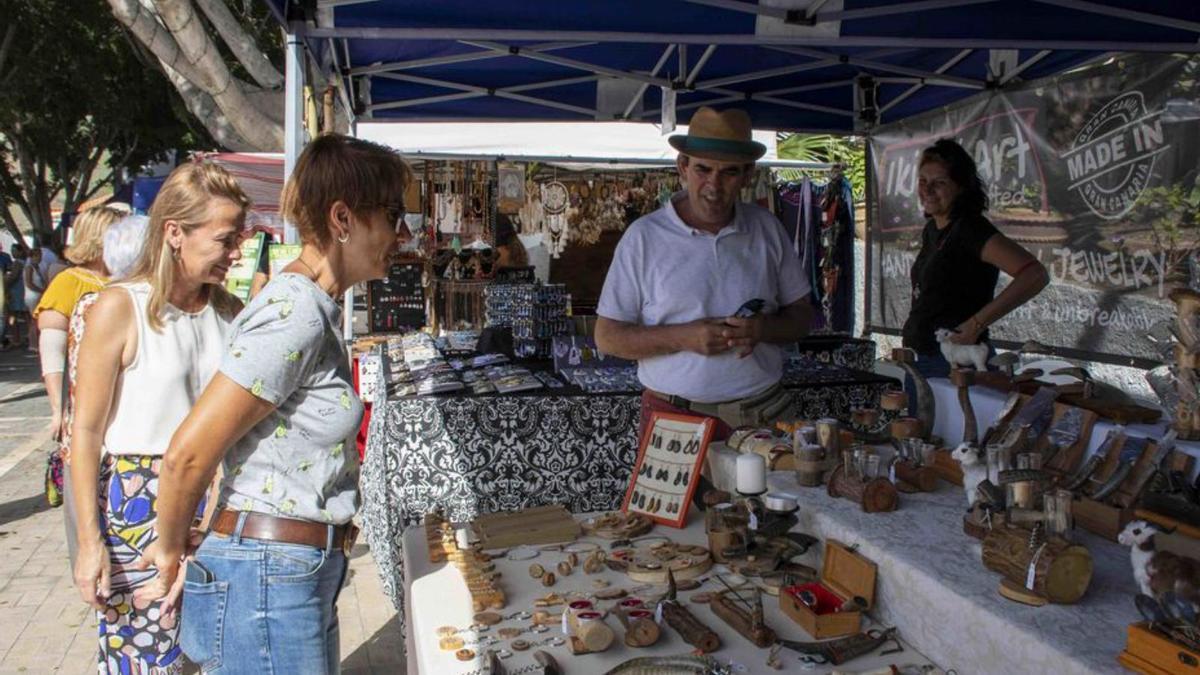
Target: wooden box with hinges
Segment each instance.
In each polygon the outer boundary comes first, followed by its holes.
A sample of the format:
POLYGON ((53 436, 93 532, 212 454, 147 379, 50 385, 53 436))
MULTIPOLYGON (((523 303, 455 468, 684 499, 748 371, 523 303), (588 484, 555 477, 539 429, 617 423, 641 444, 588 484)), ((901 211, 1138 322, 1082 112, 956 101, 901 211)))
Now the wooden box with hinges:
POLYGON ((877 565, 835 539, 825 541, 825 549, 820 580, 783 588, 779 594, 780 608, 814 638, 822 639, 859 633, 863 611, 873 608, 877 571, 877 565), (862 600, 852 609, 843 609, 848 603, 854 606, 856 597, 862 600), (811 594, 808 604, 801 597, 805 594, 811 594))
MULTIPOLYGON (((1138 501, 1154 474, 1156 458, 1161 460, 1160 441, 1124 436, 1109 445, 1103 459, 1083 485, 1076 490, 1077 497, 1072 504, 1072 514, 1075 524, 1115 542, 1121 531, 1134 517, 1134 511, 1138 501), (1123 462, 1130 461, 1128 452, 1131 443, 1144 444, 1129 468, 1122 467, 1123 462), (1105 491, 1105 485, 1118 478, 1123 472, 1124 476, 1115 487, 1105 491)), ((1167 450, 1168 454, 1164 463, 1169 465, 1189 461, 1189 456, 1177 450, 1167 450)))
POLYGON ((1147 621, 1129 625, 1127 646, 1118 656, 1119 664, 1131 670, 1148 675, 1200 675, 1200 652, 1187 648, 1151 629, 1147 621))

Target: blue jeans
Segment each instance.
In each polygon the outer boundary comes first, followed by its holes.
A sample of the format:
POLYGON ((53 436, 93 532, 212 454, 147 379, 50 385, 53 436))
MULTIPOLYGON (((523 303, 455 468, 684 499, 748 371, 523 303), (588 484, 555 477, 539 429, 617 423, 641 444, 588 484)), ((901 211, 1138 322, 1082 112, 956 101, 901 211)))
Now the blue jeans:
POLYGON ((184 653, 206 673, 237 674, 338 673, 340 668, 339 635, 336 602, 346 576, 347 562, 342 550, 240 538, 242 520, 230 536, 210 534, 203 542, 193 562, 189 562, 185 580, 180 643, 184 653))

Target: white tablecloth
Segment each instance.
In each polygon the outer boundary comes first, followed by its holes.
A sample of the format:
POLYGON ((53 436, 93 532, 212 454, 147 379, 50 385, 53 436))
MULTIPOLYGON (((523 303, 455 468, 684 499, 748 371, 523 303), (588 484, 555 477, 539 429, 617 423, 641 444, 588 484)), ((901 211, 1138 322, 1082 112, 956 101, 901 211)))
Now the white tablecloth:
MULTIPOLYGON (((482 662, 459 662, 453 653, 439 650, 436 629, 441 626, 468 627, 472 622, 473 612, 468 594, 459 572, 448 564, 430 564, 423 529, 418 526, 405 530, 403 551, 406 569, 408 672, 432 675, 461 674, 482 667, 482 662)), ((548 590, 526 573, 530 564, 535 562, 550 570, 567 555, 556 552, 542 552, 536 559, 516 562, 499 559, 497 567, 502 573, 501 585, 509 598, 502 615, 532 609, 533 600, 552 591, 564 594, 571 589, 590 590, 592 578, 606 578, 616 587, 629 588, 636 586, 621 574, 607 570, 591 576, 577 570, 548 590)), ((666 625, 661 639, 653 648, 631 649, 622 644, 623 630, 616 619, 610 616, 605 620, 617 634, 617 640, 607 652, 572 657, 566 645, 538 647, 553 654, 568 675, 598 675, 630 658, 686 654, 693 649, 666 625)), ((716 616, 706 605, 688 602, 689 609, 719 635, 723 644, 713 657, 746 665, 746 673, 773 673, 765 664, 768 650, 756 648, 716 616)), ((884 668, 891 664, 927 665, 929 661, 906 643, 904 652, 882 656, 875 654, 858 658, 841 667, 856 672, 884 668)), ((801 627, 781 612, 776 598, 764 595, 765 621, 785 639, 810 640, 801 627)), ((688 527, 683 531, 657 524, 651 534, 668 536, 677 541, 704 545, 703 516, 693 510, 688 527)), ((793 651, 781 651, 786 672, 824 673, 834 669, 828 665, 807 670, 793 651)), ((504 663, 510 671, 531 663, 531 651, 516 653, 504 663)), ((694 592, 724 588, 712 579, 696 591, 678 593, 685 600, 694 592)), ((528 621, 512 620, 496 625, 487 634, 494 635, 499 627, 527 625, 528 621)), ((562 633, 556 628, 544 634, 524 634, 519 637, 534 640, 562 633)), ((808 552, 809 564, 818 564, 821 546, 808 552)), ((608 541, 585 537, 581 540, 601 542, 607 549, 608 541)), ((612 603, 600 601, 599 605, 606 608, 612 603)), ((502 640, 498 647, 506 647, 508 641, 502 640)))
MULTIPOLYGON (((933 378, 929 380, 936 402, 936 415, 933 434, 942 438, 949 447, 953 447, 962 441, 963 417, 955 386, 947 378, 933 378)), ((1009 394, 983 386, 972 386, 969 392, 980 436, 997 416, 1009 394)), ((1166 433, 1168 424, 1164 421, 1153 424, 1133 424, 1126 427, 1128 433, 1135 436, 1160 438, 1166 433)), ((1102 443, 1109 430, 1116 426, 1112 421, 1102 418, 1096 423, 1084 458, 1092 454, 1102 443)), ((1200 458, 1200 441, 1178 441, 1177 448, 1194 457, 1200 458)))
POLYGON ((962 674, 1075 673, 1122 672, 1115 658, 1124 647, 1127 624, 1139 619, 1132 600, 1136 590, 1125 548, 1080 530, 1074 536, 1092 552, 1095 571, 1089 590, 1080 603, 1033 608, 1003 599, 997 592, 1001 576, 983 567, 979 542, 962 533, 962 519, 966 503, 962 488, 941 483, 936 493, 901 494, 899 511, 867 514, 849 500, 828 497, 824 488, 800 488, 791 473, 773 472, 768 479, 771 489, 799 494, 801 501, 799 530, 860 547, 859 552, 879 565, 876 618, 887 625, 898 625, 904 638, 937 664, 962 674))

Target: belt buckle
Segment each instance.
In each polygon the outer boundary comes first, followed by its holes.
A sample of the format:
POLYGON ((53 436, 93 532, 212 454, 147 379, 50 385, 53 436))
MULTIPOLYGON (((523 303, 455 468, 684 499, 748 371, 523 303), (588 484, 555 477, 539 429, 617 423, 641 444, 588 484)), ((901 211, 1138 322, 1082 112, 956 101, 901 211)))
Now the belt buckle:
POLYGON ((352 523, 346 523, 346 529, 343 537, 342 548, 344 555, 348 558, 350 557, 351 551, 359 535, 359 528, 352 523))

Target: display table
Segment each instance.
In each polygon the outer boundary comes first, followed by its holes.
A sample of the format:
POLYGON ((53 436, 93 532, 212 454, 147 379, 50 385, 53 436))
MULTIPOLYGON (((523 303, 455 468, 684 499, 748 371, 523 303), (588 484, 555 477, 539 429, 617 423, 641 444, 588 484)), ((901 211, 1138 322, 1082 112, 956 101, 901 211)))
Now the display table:
POLYGON ((1026 673, 1081 673, 1123 672, 1115 658, 1124 646, 1127 625, 1139 619, 1132 600, 1137 591, 1130 568, 1128 549, 1076 528, 1074 535, 1093 555, 1094 575, 1087 594, 1077 605, 1049 605, 1037 609, 1009 601, 996 593, 1001 576, 986 569, 981 562, 980 543, 961 531, 966 502, 963 489, 943 482, 935 493, 901 494, 899 511, 867 514, 851 501, 829 497, 823 488, 800 488, 791 473, 775 472, 769 476, 770 489, 790 492, 800 496, 799 531, 859 546, 858 552, 879 565, 875 616, 878 621, 898 627, 902 636, 941 667, 972 675, 1026 673))
MULTIPOLYGON (((360 484, 363 492, 362 524, 388 593, 398 609, 402 608, 402 530, 435 508, 442 507, 453 521, 466 521, 480 514, 546 504, 562 504, 577 513, 616 509, 622 501, 636 457, 640 393, 586 394, 574 386, 515 394, 443 395, 379 400, 373 408, 360 484)), ((895 380, 870 373, 834 368, 812 375, 809 383, 793 382, 785 385, 793 400, 787 419, 831 417, 847 418, 852 408, 877 405, 881 391, 899 385, 895 380)))
MULTIPOLYGON (((936 417, 932 434, 941 437, 946 446, 952 448, 962 441, 963 417, 955 386, 947 378, 931 378, 929 382, 936 402, 936 417)), ((982 386, 975 386, 970 388, 970 398, 976 415, 980 436, 996 417, 1008 396, 1006 392, 982 386)), ((1152 424, 1130 424, 1125 427, 1128 435, 1161 438, 1169 429, 1169 422, 1162 421, 1152 424)), ((1108 432, 1116 426, 1111 420, 1101 418, 1094 426, 1090 441, 1081 461, 1092 454, 1099 448, 1108 432)), ((1200 441, 1179 441, 1176 448, 1200 460, 1200 441)))
MULTIPOLYGON (((471 602, 460 573, 451 565, 430 563, 423 527, 417 525, 404 531, 404 565, 408 573, 405 591, 410 600, 405 611, 409 674, 462 674, 483 667, 483 661, 459 662, 453 652, 439 650, 436 629, 442 626, 467 627, 473 622, 471 602)), ((520 561, 496 560, 509 603, 498 613, 509 614, 532 609, 532 601, 552 591, 563 595, 572 590, 591 592, 593 578, 607 579, 613 587, 630 589, 639 586, 621 574, 608 570, 589 576, 578 569, 548 590, 526 573, 530 563, 537 563, 550 570, 567 556, 560 552, 543 552, 533 560, 520 561)), ((615 616, 604 619, 617 635, 616 643, 604 653, 572 656, 567 645, 535 647, 553 654, 567 675, 598 675, 630 658, 687 654, 694 649, 666 625, 657 645, 640 649, 627 648, 621 641, 624 632, 615 616)), ((776 672, 765 666, 768 650, 758 649, 717 617, 706 605, 686 602, 688 609, 721 637, 722 647, 712 655, 724 662, 745 665, 745 673, 776 672)), ((838 669, 857 672, 885 668, 889 665, 924 665, 930 662, 907 643, 902 653, 886 655, 873 654, 853 660, 838 669)), ((764 621, 786 639, 810 640, 801 627, 781 612, 776 598, 764 595, 764 621)), ((678 542, 705 545, 703 519, 695 510, 685 531, 659 525, 650 534, 668 536, 678 542)), ((784 672, 824 673, 833 670, 833 666, 819 666, 807 671, 795 652, 781 651, 784 672)), ((511 671, 532 663, 531 651, 517 652, 503 663, 511 671)), ((524 633, 518 637, 532 641, 563 634, 558 626, 542 634, 524 633)), ((698 590, 678 593, 685 600, 698 591, 724 589, 718 581, 710 579, 698 590)), ((513 619, 494 626, 482 635, 494 635, 500 627, 525 627, 530 622, 513 619)), ((579 541, 596 541, 607 549, 609 541, 587 537, 579 541)), ((598 606, 607 610, 615 601, 596 601, 598 606)), ((509 641, 503 640, 492 648, 507 647, 509 641)), ((470 640, 474 634, 469 632, 462 635, 470 640)), ((895 646, 889 643, 876 652, 895 646)), ((477 654, 487 648, 475 646, 477 654)), ((549 611, 561 611, 560 605, 549 611)))

